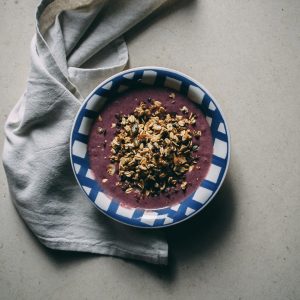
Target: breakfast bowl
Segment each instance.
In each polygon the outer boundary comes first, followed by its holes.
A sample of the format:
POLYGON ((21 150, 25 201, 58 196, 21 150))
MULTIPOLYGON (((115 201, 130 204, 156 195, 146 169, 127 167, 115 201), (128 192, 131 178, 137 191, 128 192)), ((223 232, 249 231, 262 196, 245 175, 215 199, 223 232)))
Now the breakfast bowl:
POLYGON ((202 85, 190 77, 175 70, 159 67, 139 67, 121 72, 100 83, 90 94, 82 104, 75 118, 70 139, 70 151, 71 163, 75 177, 84 194, 101 212, 115 220, 131 226, 145 228, 159 228, 173 225, 192 217, 203 209, 215 196, 222 184, 226 175, 230 158, 230 141, 228 127, 219 104, 202 85))

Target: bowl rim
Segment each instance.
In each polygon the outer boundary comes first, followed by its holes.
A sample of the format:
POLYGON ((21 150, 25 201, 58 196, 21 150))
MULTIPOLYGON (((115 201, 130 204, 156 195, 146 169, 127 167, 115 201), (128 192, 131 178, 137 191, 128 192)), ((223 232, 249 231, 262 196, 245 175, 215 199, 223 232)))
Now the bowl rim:
MULTIPOLYGON (((170 227, 181 223, 193 217, 202 211, 215 197, 223 184, 227 174, 230 162, 231 156, 231 137, 230 132, 227 121, 219 103, 211 94, 205 87, 205 86, 190 76, 180 71, 166 67, 156 66, 141 66, 127 69, 117 73, 100 82, 85 98, 81 104, 74 118, 70 133, 69 144, 69 148, 70 162, 74 176, 81 190, 87 199, 102 213, 106 216, 115 221, 128 226, 136 228, 145 229, 160 229, 170 227), (201 89, 213 100, 223 119, 226 130, 227 142, 227 160, 225 169, 222 177, 217 187, 209 199, 197 210, 192 214, 171 223, 167 224, 151 226, 145 226, 133 224, 120 220, 115 218, 105 211, 99 208, 88 196, 84 190, 81 183, 76 175, 72 155, 72 138, 75 126, 79 115, 83 108, 90 99, 100 87, 105 86, 105 84, 118 77, 120 77, 127 73, 138 71, 144 71, 149 70, 165 71, 177 74, 191 81, 197 85, 201 89)), ((143 209, 145 210, 154 211, 161 208, 157 208, 155 209, 143 209)))

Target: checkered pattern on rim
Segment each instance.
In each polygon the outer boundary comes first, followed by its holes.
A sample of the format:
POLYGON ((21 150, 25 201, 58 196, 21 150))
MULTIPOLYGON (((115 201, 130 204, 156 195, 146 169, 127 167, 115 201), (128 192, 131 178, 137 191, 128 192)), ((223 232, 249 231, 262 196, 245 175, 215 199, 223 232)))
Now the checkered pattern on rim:
POLYGON ((147 69, 130 70, 120 75, 116 75, 108 82, 100 86, 85 102, 78 113, 71 136, 71 158, 75 175, 82 189, 91 201, 102 211, 107 215, 117 220, 130 225, 141 227, 160 227, 170 225, 181 221, 199 211, 213 196, 217 190, 221 182, 228 164, 229 153, 227 129, 224 119, 215 102, 210 97, 204 89, 200 87, 193 81, 175 72, 160 69, 151 68, 147 69), (213 140, 213 154, 211 166, 206 177, 196 191, 185 200, 178 204, 167 208, 146 210, 138 208, 136 209, 122 207, 119 202, 105 195, 100 185, 96 181, 92 171, 89 167, 89 163, 87 151, 88 136, 92 123, 98 115, 103 105, 111 96, 129 89, 136 87, 138 85, 144 85, 163 86, 175 89, 189 98, 200 106, 210 126, 213 140))

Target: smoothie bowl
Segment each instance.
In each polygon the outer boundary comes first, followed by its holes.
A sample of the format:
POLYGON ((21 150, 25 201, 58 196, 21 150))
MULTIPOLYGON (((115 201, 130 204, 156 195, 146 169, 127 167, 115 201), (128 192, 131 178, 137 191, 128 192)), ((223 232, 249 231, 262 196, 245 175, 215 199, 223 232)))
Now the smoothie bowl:
POLYGON ((158 67, 143 67, 124 71, 113 76, 100 84, 84 101, 76 117, 71 134, 70 146, 71 162, 76 179, 82 190, 91 202, 106 215, 118 221, 135 227, 154 228, 174 225, 194 215, 205 207, 213 198, 219 189, 226 175, 230 157, 230 144, 228 128, 222 112, 216 100, 197 82, 188 76, 174 70, 158 67))

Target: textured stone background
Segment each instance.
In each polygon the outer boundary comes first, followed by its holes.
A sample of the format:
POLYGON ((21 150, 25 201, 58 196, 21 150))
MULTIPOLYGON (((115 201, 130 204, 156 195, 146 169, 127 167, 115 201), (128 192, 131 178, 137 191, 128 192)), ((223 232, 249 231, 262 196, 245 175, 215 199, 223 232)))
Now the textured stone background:
MULTIPOLYGON (((0 299, 219 299, 300 299, 300 200, 300 98, 300 2, 296 0, 239 1, 235 0, 197 0, 175 5, 156 14, 126 36, 130 52, 130 66, 155 65, 175 68, 190 75, 202 83, 221 104, 228 121, 232 137, 232 158, 228 176, 217 198, 200 214, 192 220, 169 230, 171 253, 170 265, 166 268, 156 267, 141 263, 94 255, 54 252, 41 246, 24 225, 10 201, 4 171, 0 169, 0 299)), ((2 96, 0 103, 0 147, 3 143, 3 124, 9 112, 23 91, 29 67, 29 48, 34 29, 34 12, 38 1, 0 0, 0 87, 2 96)))

